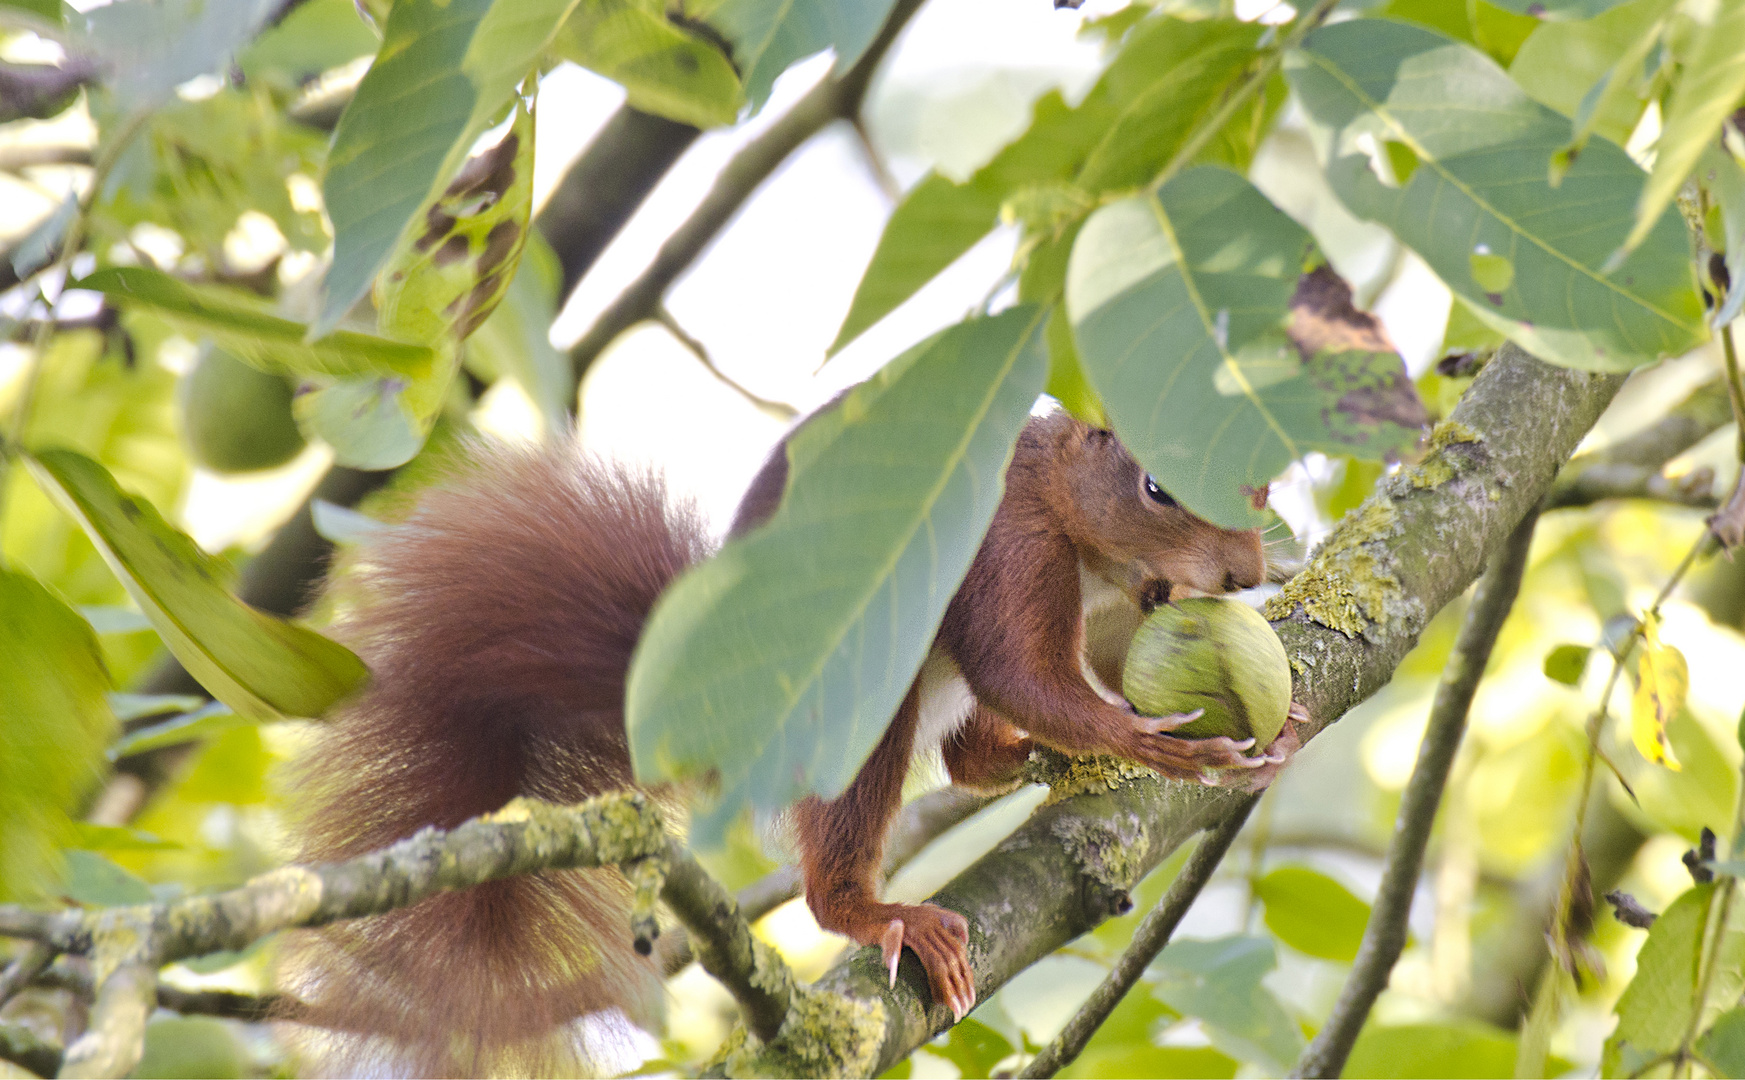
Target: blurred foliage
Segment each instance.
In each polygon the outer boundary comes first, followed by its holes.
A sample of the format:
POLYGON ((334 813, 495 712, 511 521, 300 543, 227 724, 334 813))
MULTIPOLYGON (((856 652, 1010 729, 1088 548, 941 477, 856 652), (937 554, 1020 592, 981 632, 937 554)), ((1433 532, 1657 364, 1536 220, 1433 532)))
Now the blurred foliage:
MULTIPOLYGON (((23 277, 0 301, 0 899, 100 908, 228 887, 285 861, 275 768, 308 739, 309 721, 358 674, 348 654, 316 634, 348 601, 328 594, 297 624, 258 621, 225 592, 331 461, 401 467, 355 514, 318 512, 315 525, 341 543, 401 515, 479 428, 491 400, 525 401, 529 436, 550 439, 572 421, 577 375, 548 334, 562 304, 556 254, 531 230, 538 76, 571 61, 621 83, 634 106, 702 128, 751 124, 789 63, 831 49, 841 67, 868 47, 890 2, 388 0, 229 4, 124 0, 83 14, 56 3, 0 1, 0 40, 24 53, 48 35, 106 66, 51 119, 0 123, 6 263, 23 277), (271 499, 249 541, 196 550, 195 489, 256 466, 271 499), (113 820, 115 758, 165 748, 177 753, 139 812, 113 820), (169 647, 227 704, 153 691, 169 647), (220 355, 252 377, 217 387, 195 377, 220 355), (439 42, 427 28, 446 12, 466 31, 439 42), (385 36, 399 51, 361 75, 385 36)), ((1042 381, 1075 415, 1116 425, 1157 475, 1202 478, 1176 492, 1207 515, 1257 515, 1245 492, 1273 481, 1274 506, 1310 541, 1414 459, 1410 429, 1446 416, 1506 334, 1576 366, 1639 369, 1589 443, 1597 449, 1657 422, 1684 392, 1721 371, 1718 324, 1745 305, 1744 0, 1345 0, 1340 19, 1279 58, 1302 13, 1201 0, 1137 2, 1085 24, 1106 65, 1078 88, 1035 74, 1009 137, 970 164, 939 151, 912 172, 830 349, 868 333, 991 233, 1016 240, 1008 284, 1026 306, 1022 339, 909 356, 938 430, 904 438, 936 486, 986 411, 962 389, 977 363, 991 386, 1021 357, 1023 397, 1042 381), (1376 309, 1403 339, 1331 354, 1297 332, 1302 281, 1327 266, 1357 306, 1329 322, 1354 335, 1376 309), (1355 448, 1336 414, 1356 400, 1407 435, 1355 448), (1180 191, 1197 182, 1246 210, 1201 218, 1180 191), (1213 452, 1208 426, 1240 439, 1242 453, 1213 452), (1186 331, 1156 334, 1166 306, 1186 331)), ((1642 619, 1701 528, 1701 511, 1638 499, 1558 512, 1541 521, 1520 598, 1494 651, 1440 812, 1405 953, 1345 1068, 1351 1077, 1553 1075, 1738 1075, 1745 1067, 1740 718, 1745 708, 1745 560, 1701 559, 1655 619, 1642 619), (1576 984, 1553 972, 1544 936, 1582 795, 1588 724, 1616 659, 1624 665, 1600 730, 1598 779, 1583 838, 1595 893, 1621 888, 1660 918, 1646 931, 1594 914, 1594 967, 1576 984)), ((1178 934, 1063 1076, 1282 1076, 1328 1013, 1359 945, 1392 823, 1465 604, 1435 617, 1386 689, 1315 740, 1287 770, 1178 934)), ((1007 1073, 1054 1035, 1119 954, 1184 861, 1179 851, 1134 890, 1135 907, 1035 966, 887 1075, 984 1077, 1007 1073)), ((159 1013, 134 1076, 281 1076, 295 1067, 264 1025, 159 1013)), ((694 969, 673 979, 667 1030, 625 1052, 624 1069, 694 1074, 733 1019, 725 993, 694 969)), ((893 886, 923 893, 990 849, 1036 799, 1020 791, 925 850, 893 886)), ((792 854, 738 818, 704 861, 732 889, 756 882, 792 854)), ((171 983, 268 991, 276 940, 169 969, 171 983)), ((758 928, 805 974, 820 973, 843 948, 793 902, 758 928)), ((941 75, 918 96, 939 143, 982 147, 984 117, 941 75)), ((1731 426, 1675 457, 1666 476, 1713 470, 1722 495, 1739 471, 1731 426)), ((31 990, 0 1007, 0 1019, 67 1034, 66 996, 31 990)), ((829 446, 804 444, 795 489, 856 494, 829 446)), ((940 514, 962 556, 990 492, 951 489, 940 514)), ((797 647, 824 649, 818 604, 786 599, 797 647)), ((914 637, 938 616, 907 579, 890 583, 914 637)), ((840 782, 856 763, 839 748, 796 786, 840 782)), ((976 446, 984 465, 1006 453, 1012 421, 976 446)), ((743 730, 703 732, 757 758, 743 730)))

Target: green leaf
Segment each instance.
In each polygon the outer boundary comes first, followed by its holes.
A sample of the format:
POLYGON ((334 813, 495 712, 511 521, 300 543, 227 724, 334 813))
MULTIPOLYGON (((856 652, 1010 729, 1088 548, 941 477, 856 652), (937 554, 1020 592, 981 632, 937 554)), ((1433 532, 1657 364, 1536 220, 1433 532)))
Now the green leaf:
POLYGON ((1070 1065, 1057 1075, 1068 1078, 1155 1080, 1178 1078, 1185 1080, 1232 1080, 1238 1070, 1238 1061, 1211 1047, 1157 1046, 1145 1043, 1105 1049, 1089 1047, 1070 1065))
POLYGON ((1493 0, 1496 6, 1513 13, 1546 20, 1584 20, 1598 16, 1621 4, 1625 0, 1493 0))
POLYGON ((62 0, 0 0, 0 7, 9 7, 30 13, 48 21, 52 25, 61 25, 63 16, 62 0))
POLYGON ((520 266, 501 304, 467 341, 464 361, 468 369, 488 383, 503 377, 513 378, 539 409, 549 434, 564 431, 569 423, 567 415, 574 402, 574 375, 568 356, 551 345, 549 331, 559 311, 561 270, 555 253, 536 230, 529 235, 520 266))
POLYGON ((1130 187, 1151 180, 1208 111, 1222 98, 1222 89, 1243 72, 1254 59, 1255 47, 1264 28, 1257 23, 1226 19, 1188 21, 1165 18, 1144 22, 1129 40, 1101 82, 1107 95, 1122 108, 1091 150, 1075 179, 1078 186, 1093 193, 1130 187))
POLYGON ((1316 30, 1286 59, 1287 75, 1307 113, 1332 187, 1352 212, 1385 225, 1418 254, 1480 317, 1541 358, 1566 366, 1619 372, 1687 350, 1707 337, 1683 224, 1676 212, 1660 215, 1644 242, 1613 272, 1603 269, 1629 230, 1645 177, 1619 146, 1593 139, 1553 191, 1546 163, 1569 142, 1569 122, 1531 99, 1483 53, 1428 30, 1383 19, 1357 19, 1316 30), (1513 268, 1506 291, 1489 291, 1474 275, 1474 254, 1502 257, 1513 268), (1406 183, 1393 176, 1380 145, 1391 139, 1409 147, 1420 164, 1406 183))
POLYGON ((322 189, 336 239, 315 334, 325 335, 361 299, 417 215, 439 193, 470 152, 474 139, 498 118, 578 0, 398 0, 386 22, 382 48, 336 128, 322 189))
MULTIPOLYGON (((1199 515, 1228 528, 1263 524, 1263 488, 1293 460, 1312 450, 1379 458, 1416 440, 1424 412, 1396 354, 1348 346, 1354 335, 1335 325, 1341 320, 1368 319, 1349 307, 1349 293, 1330 271, 1318 279, 1300 274, 1311 243, 1307 233, 1240 176, 1217 167, 1199 167, 1179 174, 1157 191, 1106 205, 1088 219, 1073 248, 1065 294, 1083 368, 1121 438, 1164 488, 1199 515), (1296 343, 1285 332, 1295 295, 1301 295, 1296 343)), ((1386 346, 1371 324, 1364 341, 1386 346)))
POLYGON ((1266 925, 1282 941, 1305 954, 1348 964, 1356 957, 1370 913, 1370 906, 1350 892, 1346 887, 1326 875, 1305 866, 1282 866, 1266 874, 1254 885, 1255 896, 1264 904, 1266 925))
POLYGON ((108 749, 111 761, 161 748, 205 739, 251 722, 246 718, 238 715, 228 706, 221 702, 211 702, 202 707, 161 722, 131 731, 108 749))
POLYGON ((316 717, 364 680, 368 670, 348 649, 310 630, 259 612, 234 599, 221 582, 220 564, 166 522, 149 502, 124 494, 102 465, 69 450, 46 450, 24 459, 40 485, 78 522, 182 665, 211 693, 247 718, 316 717))
POLYGON ((1660 220, 1707 147, 1716 142, 1723 122, 1745 94, 1745 0, 1716 0, 1711 4, 1693 4, 1684 8, 1695 24, 1690 31, 1691 47, 1672 92, 1656 148, 1656 156, 1647 184, 1642 188, 1634 223, 1623 247, 1633 250, 1660 220))
POLYGON ((240 1040, 234 1026, 210 1017, 188 1017, 172 1016, 155 1020, 146 1027, 143 1054, 139 1062, 128 1075, 136 1080, 169 1080, 192 1077, 213 1078, 247 1077, 254 1074, 255 1067, 247 1048, 240 1040))
POLYGON ((237 60, 249 84, 271 79, 277 86, 300 87, 303 80, 375 52, 380 43, 351 0, 305 0, 274 26, 259 36, 237 60))
POLYGON ((585 0, 558 33, 552 47, 557 54, 624 86, 630 106, 704 129, 733 124, 745 99, 737 72, 717 47, 667 20, 659 0, 585 0))
POLYGON ((1730 278, 1727 294, 1718 300, 1711 324, 1718 327, 1729 324, 1745 310, 1745 170, 1729 151, 1717 146, 1706 150, 1698 167, 1700 179, 1712 202, 1719 208, 1722 225, 1722 241, 1725 245, 1724 262, 1730 278))
MULTIPOLYGON (((1088 210, 1097 194, 1150 179, 1173 155, 1182 139, 1222 98, 1226 88, 1245 68, 1262 27, 1228 18, 1194 20, 1160 17, 1143 21, 1081 104, 1070 108, 1057 90, 1037 100, 1028 129, 964 184, 931 173, 908 194, 890 218, 830 353, 834 353, 891 311, 993 229, 1003 206, 1028 187, 1070 182, 1079 204, 1088 210)), ((1051 296, 1034 295, 1032 299, 1049 303, 1051 296)))
POLYGON ((892 214, 852 300, 848 314, 829 351, 832 355, 896 308, 990 232, 997 223, 1003 194, 993 183, 955 183, 940 174, 928 174, 907 194, 892 214))
POLYGON ((381 470, 399 467, 418 454, 434 427, 458 360, 452 351, 447 362, 433 374, 413 380, 390 377, 344 379, 297 396, 293 402, 293 413, 301 429, 333 446, 336 464, 363 470, 381 470))
POLYGON ((1745 1076, 1745 1006, 1736 1006, 1718 1017, 1712 1027, 1699 1038, 1695 1048, 1704 1060, 1715 1068, 1715 1076, 1745 1076))
POLYGON ((830 797, 844 789, 883 734, 919 668, 952 595, 967 571, 1002 494, 1004 466, 1045 380, 1040 308, 1022 306, 997 316, 966 321, 915 347, 797 430, 786 444, 789 472, 782 502, 769 520, 678 580, 661 598, 637 646, 627 690, 627 725, 637 777, 647 780, 717 773, 722 794, 715 812, 698 826, 708 847, 743 806, 782 807, 811 791, 830 797))
POLYGON ((110 683, 95 636, 84 620, 30 577, 0 569, 0 899, 39 899, 54 852, 73 831, 68 816, 102 775, 102 752, 116 724, 104 696, 110 683))
POLYGON ((1243 1060, 1260 1061, 1281 1073, 1293 1063, 1305 1044, 1300 1029, 1260 980, 1277 965, 1273 942, 1262 938, 1236 936, 1206 941, 1186 940, 1172 941, 1152 966, 1159 979, 1154 990, 1155 996, 1183 1016, 1198 1017, 1210 1027, 1213 1043, 1223 1050, 1243 1060))
POLYGON ((1489 1078, 1515 1075, 1516 1040, 1513 1034, 1476 1022, 1458 1023, 1425 1023, 1382 1026, 1371 1022, 1361 1032, 1341 1075, 1356 1080, 1363 1078, 1396 1078, 1400 1080, 1435 1080, 1439 1078, 1489 1078))
POLYGON ((1691 1025, 1697 1002, 1705 940, 1716 944, 1710 963, 1712 973, 1701 1015, 1695 1017, 1697 1031, 1736 1003, 1745 984, 1745 906, 1734 902, 1728 923, 1718 936, 1709 927, 1711 909, 1722 895, 1715 884, 1698 884, 1680 896, 1659 915, 1637 955, 1636 973, 1616 1004, 1618 1023, 1605 1045, 1602 1076, 1637 1075, 1649 1061, 1678 1049, 1691 1025))
POLYGON ((1587 21, 1544 21, 1527 39, 1508 68, 1511 76, 1532 98, 1574 120, 1570 142, 1581 146, 1590 131, 1622 146, 1634 130, 1646 103, 1634 93, 1635 77, 1650 46, 1659 42, 1658 26, 1674 0, 1632 0, 1587 21))
POLYGON ((971 1018, 967 1018, 952 1027, 942 1041, 928 1044, 927 1051, 955 1064, 962 1079, 992 1077, 994 1066, 1014 1053, 1015 1049, 1007 1038, 988 1026, 971 1018))
POLYGON ((517 97, 510 127, 496 145, 469 159, 446 188, 420 216, 420 224, 404 236, 378 276, 373 291, 379 330, 385 337, 426 343, 440 350, 467 339, 497 307, 516 272, 531 217, 534 148, 532 111, 517 97))
POLYGON ((321 375, 339 377, 386 375, 414 378, 428 375, 437 356, 431 348, 342 329, 311 343, 302 324, 267 313, 260 302, 239 291, 216 286, 191 284, 148 267, 109 267, 73 283, 71 287, 100 292, 128 306, 152 312, 192 339, 205 338, 260 370, 294 376, 321 375))
POLYGON ((704 17, 732 43, 734 61, 743 76, 746 96, 754 110, 762 107, 777 76, 795 62, 831 48, 835 53, 837 71, 852 66, 873 42, 891 10, 894 0, 720 0, 704 17))
POLYGON ((1559 644, 1545 656, 1542 667, 1544 674, 1554 681, 1570 686, 1575 686, 1579 684, 1591 651, 1591 646, 1571 644, 1559 644))
POLYGON ((266 775, 273 758, 263 742, 260 727, 250 724, 233 727, 206 741, 174 790, 174 798, 186 802, 208 802, 238 805, 259 805, 267 800, 266 775))
POLYGON ((76 840, 71 846, 78 849, 90 851, 104 851, 131 850, 135 851, 174 850, 182 848, 182 844, 164 840, 148 832, 121 827, 95 825, 83 822, 75 824, 76 840))
POLYGON ((201 75, 223 72, 237 50, 247 44, 281 7, 279 0, 158 0, 152 3, 114 3, 90 9, 82 15, 81 46, 101 58, 107 70, 109 90, 130 110, 148 108, 169 96, 176 86, 201 75))
POLYGON ((149 887, 143 880, 104 857, 92 851, 73 849, 65 852, 67 876, 62 888, 63 895, 82 905, 96 907, 126 906, 151 903, 153 898, 149 887))
MULTIPOLYGON (((125 724, 136 720, 169 712, 184 712, 202 707, 209 702, 199 695, 111 693, 106 696, 118 722, 125 724)), ((145 624, 149 629, 150 623, 147 619, 145 624)))

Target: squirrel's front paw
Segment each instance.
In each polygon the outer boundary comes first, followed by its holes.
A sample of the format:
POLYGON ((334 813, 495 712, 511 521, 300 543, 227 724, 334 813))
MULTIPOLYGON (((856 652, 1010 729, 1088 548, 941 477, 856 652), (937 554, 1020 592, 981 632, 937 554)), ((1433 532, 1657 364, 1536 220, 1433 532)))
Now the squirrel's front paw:
POLYGON ((1303 706, 1293 701, 1290 706, 1284 726, 1259 759, 1260 763, 1255 769, 1238 774, 1225 774, 1230 785, 1251 793, 1263 790, 1271 784, 1285 765, 1303 745, 1302 734, 1298 726, 1310 723, 1311 717, 1303 706))
POLYGON ((1247 755, 1254 745, 1254 739, 1236 740, 1228 737, 1188 738, 1173 734, 1177 729, 1201 717, 1201 709, 1190 713, 1159 717, 1135 716, 1133 733, 1125 755, 1170 778, 1187 780, 1202 779, 1229 769, 1251 770, 1266 765, 1266 757, 1247 755))

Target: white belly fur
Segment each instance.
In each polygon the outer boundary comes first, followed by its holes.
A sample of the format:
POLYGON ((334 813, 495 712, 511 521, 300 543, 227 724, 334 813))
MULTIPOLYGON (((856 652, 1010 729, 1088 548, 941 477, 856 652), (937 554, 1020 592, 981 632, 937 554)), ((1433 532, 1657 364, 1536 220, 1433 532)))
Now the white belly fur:
POLYGON ((974 709, 975 699, 955 662, 941 649, 936 646, 930 652, 919 673, 919 718, 915 744, 916 754, 929 753, 937 748, 967 721, 974 709))
MULTIPOLYGON (((976 703, 974 696, 957 665, 943 649, 934 646, 919 672, 919 716, 914 752, 918 755, 929 754, 959 730, 972 714, 976 703)), ((1122 591, 1080 564, 1079 570, 1083 613, 1085 617, 1114 605, 1131 605, 1133 601, 1122 591)), ((1104 686, 1086 661, 1080 657, 1081 671, 1091 687, 1107 699, 1124 704, 1124 699, 1104 686)))

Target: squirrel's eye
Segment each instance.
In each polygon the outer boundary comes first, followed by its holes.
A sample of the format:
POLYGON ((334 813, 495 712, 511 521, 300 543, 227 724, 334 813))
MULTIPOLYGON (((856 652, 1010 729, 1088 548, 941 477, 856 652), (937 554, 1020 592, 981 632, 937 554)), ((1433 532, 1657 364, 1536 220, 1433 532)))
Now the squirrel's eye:
POLYGON ((1144 480, 1144 487, 1146 495, 1154 501, 1163 506, 1177 506, 1177 501, 1158 485, 1148 473, 1144 480))

